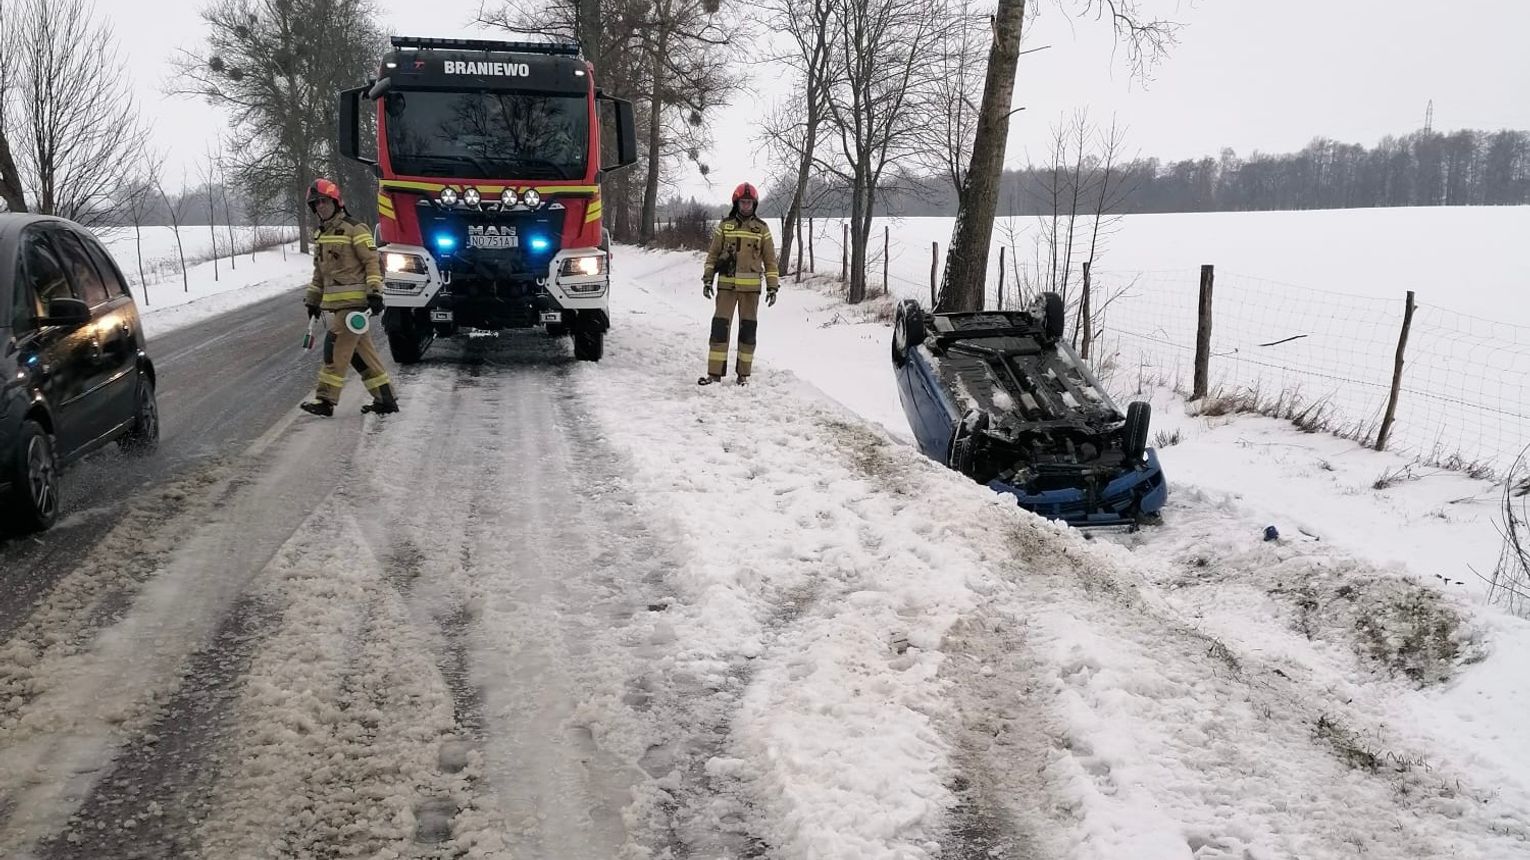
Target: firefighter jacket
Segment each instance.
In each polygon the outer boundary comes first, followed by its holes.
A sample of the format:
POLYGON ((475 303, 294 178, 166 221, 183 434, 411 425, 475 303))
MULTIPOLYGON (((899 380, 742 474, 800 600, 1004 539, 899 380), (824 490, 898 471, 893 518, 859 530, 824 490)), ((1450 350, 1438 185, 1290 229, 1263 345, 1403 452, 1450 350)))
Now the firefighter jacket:
POLYGON ((779 288, 776 252, 769 227, 758 216, 743 217, 734 212, 720 223, 712 238, 703 273, 704 283, 711 284, 715 272, 719 289, 759 293, 763 279, 766 290, 773 293, 779 288))
POLYGON ((366 308, 368 294, 381 294, 383 280, 379 264, 379 256, 369 229, 347 215, 339 215, 322 224, 314 239, 314 274, 305 296, 305 304, 320 306, 324 311, 340 311, 366 308))

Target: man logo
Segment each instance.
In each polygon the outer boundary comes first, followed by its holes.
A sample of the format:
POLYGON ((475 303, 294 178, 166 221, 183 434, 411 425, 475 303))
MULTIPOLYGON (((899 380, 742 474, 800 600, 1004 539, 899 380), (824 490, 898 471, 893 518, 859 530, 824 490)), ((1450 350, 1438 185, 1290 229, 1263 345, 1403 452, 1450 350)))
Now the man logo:
POLYGON ((444 73, 450 75, 462 75, 512 77, 530 77, 530 68, 528 64, 483 62, 446 61, 444 65, 444 73))

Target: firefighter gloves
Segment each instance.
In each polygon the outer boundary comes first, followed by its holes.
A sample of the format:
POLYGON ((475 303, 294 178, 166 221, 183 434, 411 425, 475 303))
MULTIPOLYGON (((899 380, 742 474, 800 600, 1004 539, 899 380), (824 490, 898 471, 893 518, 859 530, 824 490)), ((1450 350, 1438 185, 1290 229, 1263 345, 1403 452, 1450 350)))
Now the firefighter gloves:
POLYGON ((384 309, 384 301, 381 295, 377 293, 369 293, 366 300, 369 312, 374 316, 382 315, 384 309))

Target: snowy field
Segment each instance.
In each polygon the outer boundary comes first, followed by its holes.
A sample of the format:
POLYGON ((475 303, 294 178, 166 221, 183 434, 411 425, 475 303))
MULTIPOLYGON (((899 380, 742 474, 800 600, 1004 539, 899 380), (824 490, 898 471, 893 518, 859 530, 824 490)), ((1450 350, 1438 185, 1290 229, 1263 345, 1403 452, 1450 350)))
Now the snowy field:
MULTIPOLYGON (((311 258, 298 254, 296 244, 238 254, 232 265, 226 255, 215 261, 196 262, 214 247, 206 226, 181 228, 188 269, 187 278, 181 277, 174 233, 169 227, 144 228, 142 248, 148 285, 138 282, 137 243, 131 228, 97 232, 131 284, 147 333, 152 336, 307 285, 311 275, 311 258)), ((254 228, 235 228, 235 241, 244 249, 257 237, 254 228)), ((228 239, 226 228, 219 228, 217 239, 220 252, 226 252, 228 239)), ((277 228, 260 228, 261 238, 272 238, 277 228)))
MULTIPOLYGON (((1294 413, 1309 409, 1331 427, 1359 438, 1375 437, 1390 389, 1406 291, 1415 290, 1418 307, 1413 322, 1392 448, 1431 463, 1477 464, 1503 473, 1530 440, 1530 303, 1522 300, 1530 275, 1511 249, 1530 227, 1530 207, 1437 207, 1333 211, 1128 215, 1110 227, 1093 268, 1096 354, 1121 373, 1188 390, 1192 375, 1201 263, 1216 266, 1211 373, 1213 388, 1269 405, 1282 398, 1294 413)), ((931 242, 938 242, 943 256, 950 239, 952 219, 878 219, 873 232, 869 285, 880 291, 884 225, 890 230, 887 285, 892 296, 930 302, 931 242)), ((990 307, 998 303, 998 246, 1006 245, 1004 300, 1014 307, 1017 282, 1035 284, 1037 243, 1049 223, 1037 218, 1001 219, 995 230, 989 282, 990 307)), ((817 272, 838 275, 841 254, 839 221, 815 222, 817 272)), ((1074 305, 1079 296, 1080 249, 1064 296, 1074 305)))

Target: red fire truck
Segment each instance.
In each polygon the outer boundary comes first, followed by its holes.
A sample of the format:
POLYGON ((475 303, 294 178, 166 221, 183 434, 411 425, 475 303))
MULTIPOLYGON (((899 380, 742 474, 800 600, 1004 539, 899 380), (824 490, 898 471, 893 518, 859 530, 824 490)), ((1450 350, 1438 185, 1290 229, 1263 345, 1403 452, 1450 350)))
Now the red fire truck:
POLYGON ((553 335, 572 335, 577 359, 599 361, 609 323, 609 239, 602 227, 601 177, 637 162, 632 104, 597 89, 593 69, 575 44, 392 37, 393 50, 384 56, 378 78, 339 96, 339 147, 343 156, 371 165, 379 178, 379 244, 385 275, 383 324, 394 359, 403 364, 416 363, 437 336, 449 337, 463 329, 496 330, 544 326, 553 335), (363 99, 376 103, 376 157, 362 151, 363 99), (614 160, 602 164, 602 121, 615 131, 614 160))

